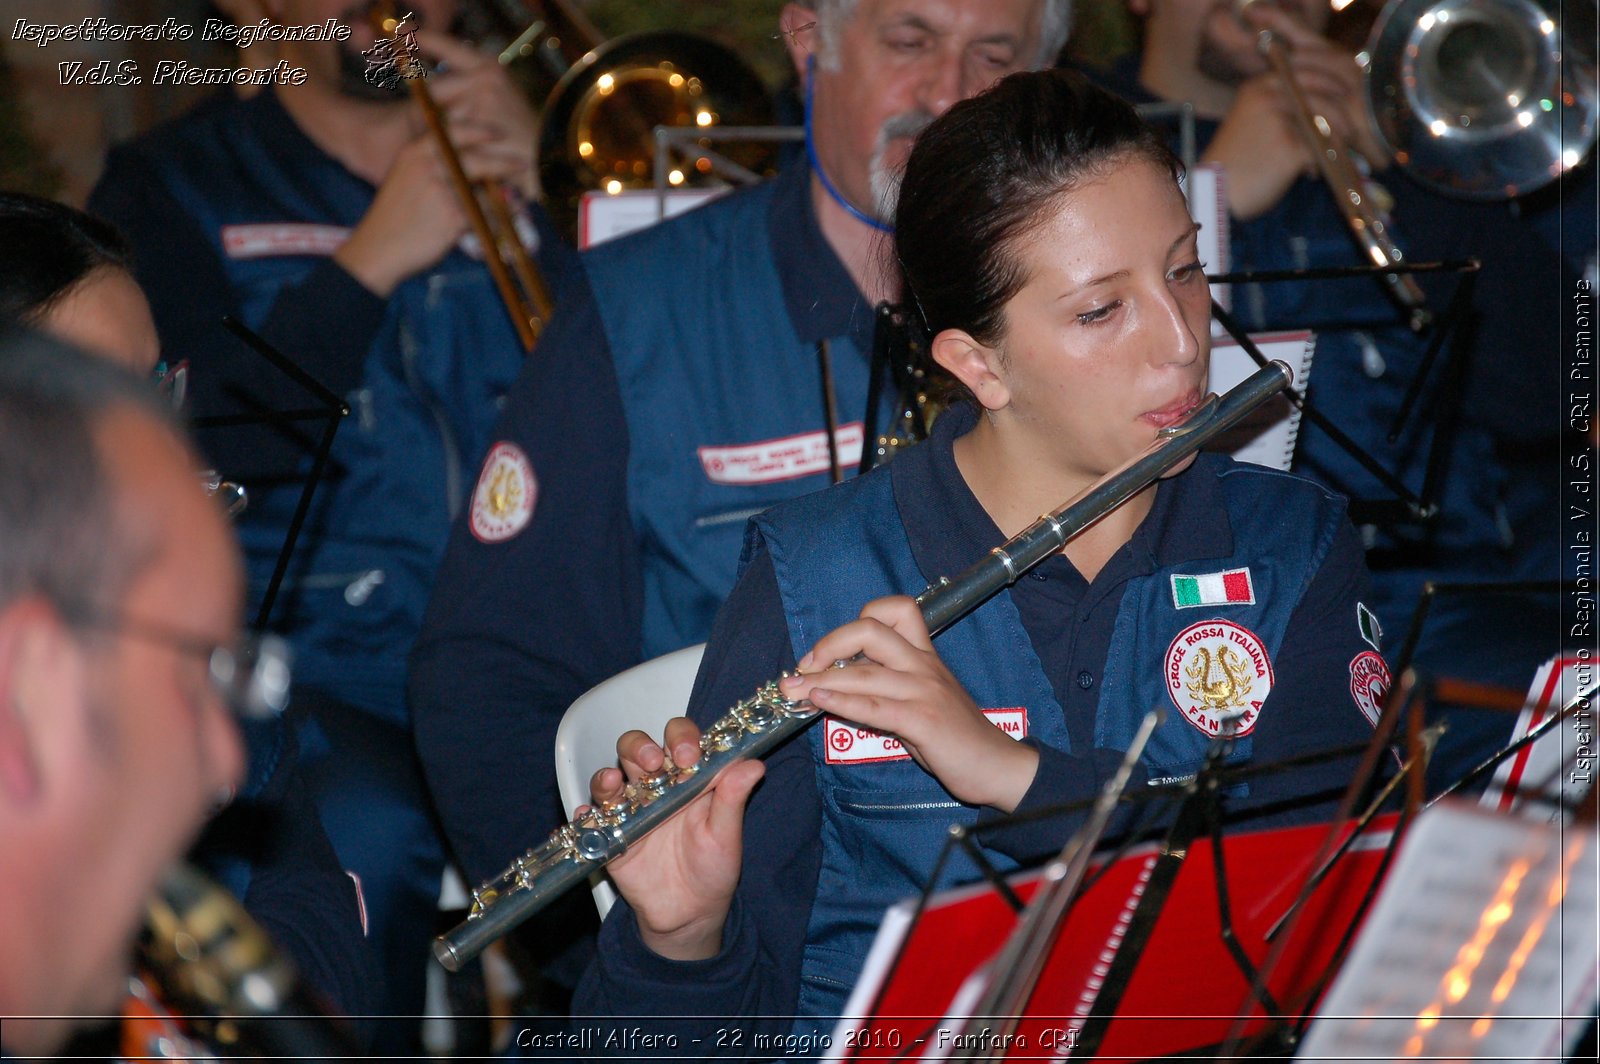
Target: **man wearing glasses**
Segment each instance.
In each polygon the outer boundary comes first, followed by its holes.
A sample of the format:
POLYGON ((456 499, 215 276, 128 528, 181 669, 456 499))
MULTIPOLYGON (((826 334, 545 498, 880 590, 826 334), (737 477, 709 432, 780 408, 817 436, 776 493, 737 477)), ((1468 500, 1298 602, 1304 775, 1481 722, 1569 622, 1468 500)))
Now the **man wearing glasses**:
POLYGON ((253 656, 238 648, 242 572, 232 536, 216 503, 206 497, 195 474, 196 460, 151 389, 114 367, 32 335, 0 336, 0 850, 7 858, 0 882, 0 1008, 5 1052, 33 1056, 53 1054, 86 1018, 114 1013, 125 991, 129 944, 161 868, 185 849, 203 821, 243 778, 243 752, 229 706, 235 692, 259 691, 253 656))

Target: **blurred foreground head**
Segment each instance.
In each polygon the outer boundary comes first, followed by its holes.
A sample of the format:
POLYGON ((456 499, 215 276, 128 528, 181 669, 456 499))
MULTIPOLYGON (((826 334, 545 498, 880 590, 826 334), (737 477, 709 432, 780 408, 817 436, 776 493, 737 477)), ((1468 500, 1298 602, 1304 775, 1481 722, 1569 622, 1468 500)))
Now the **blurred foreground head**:
POLYGON ((194 477, 192 453, 149 383, 113 364, 25 330, 0 331, 0 846, 11 858, 0 882, 0 1011, 6 1052, 32 1056, 54 1052, 83 1018, 114 1013, 124 991, 130 942, 141 920, 142 905, 165 865, 185 849, 218 799, 240 781, 244 761, 236 729, 210 678, 211 653, 238 640, 241 580, 236 548, 222 514, 194 477))

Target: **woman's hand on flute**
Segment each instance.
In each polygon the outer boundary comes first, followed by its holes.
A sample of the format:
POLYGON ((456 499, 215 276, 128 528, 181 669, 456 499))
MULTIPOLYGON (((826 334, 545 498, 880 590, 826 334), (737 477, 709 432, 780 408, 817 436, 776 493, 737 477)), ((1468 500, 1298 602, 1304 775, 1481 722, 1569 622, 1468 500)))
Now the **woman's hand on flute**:
MULTIPOLYGON (((749 795, 766 770, 762 761, 738 761, 722 771, 710 787, 607 867, 613 881, 634 910, 643 943, 659 955, 676 960, 698 960, 714 956, 721 950, 723 930, 740 874, 742 855, 742 820, 749 795)), ((621 769, 601 769, 591 778, 591 800, 598 805, 621 799, 625 784, 666 767, 669 754, 673 763, 684 768, 700 759, 699 730, 690 719, 679 717, 668 722, 660 745, 641 730, 628 731, 616 743, 621 769)))
POLYGON ((989 806, 1008 812, 1014 809, 1032 783, 1038 764, 1037 751, 1011 738, 987 719, 937 655, 917 604, 905 595, 874 600, 864 607, 858 620, 842 626, 820 640, 798 665, 799 676, 782 681, 781 688, 788 699, 807 699, 829 714, 899 738, 908 753, 956 798, 969 804, 989 806), (843 669, 830 667, 834 661, 849 661, 843 669))

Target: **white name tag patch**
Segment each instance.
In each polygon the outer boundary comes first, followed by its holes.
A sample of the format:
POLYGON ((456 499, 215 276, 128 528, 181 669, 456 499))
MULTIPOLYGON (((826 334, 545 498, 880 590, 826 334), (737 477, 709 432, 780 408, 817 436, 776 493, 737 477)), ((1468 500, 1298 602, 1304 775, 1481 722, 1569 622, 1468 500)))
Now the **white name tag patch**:
MULTIPOLYGON (((698 448, 697 453, 708 479, 717 484, 734 485, 751 485, 778 482, 830 471, 830 458, 826 430, 748 444, 698 448)), ((857 467, 861 460, 864 436, 863 423, 855 422, 838 427, 835 435, 841 468, 848 469, 857 467)))
MULTIPOLYGON (((899 738, 877 732, 831 717, 824 718, 824 740, 827 764, 838 765, 910 760, 899 738)), ((1019 740, 1028 735, 1027 710, 1023 707, 982 709, 986 718, 1012 738, 1019 740)))
POLYGON ((261 223, 224 226, 221 231, 224 253, 234 260, 294 256, 330 256, 349 238, 350 230, 343 226, 303 223, 261 223))

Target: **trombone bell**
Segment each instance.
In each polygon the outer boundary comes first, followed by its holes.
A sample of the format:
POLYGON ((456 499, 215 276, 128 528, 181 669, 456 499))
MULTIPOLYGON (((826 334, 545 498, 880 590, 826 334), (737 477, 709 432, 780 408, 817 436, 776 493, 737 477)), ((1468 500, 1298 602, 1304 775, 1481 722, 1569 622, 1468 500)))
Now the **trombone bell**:
POLYGON ((1396 0, 1382 10, 1367 45, 1367 97, 1375 126, 1399 164, 1415 179, 1446 195, 1473 200, 1507 199, 1537 189, 1579 164, 1597 135, 1593 4, 1560 4, 1555 0, 1396 0), (1587 6, 1587 27, 1562 26, 1561 18, 1582 20, 1587 6))

